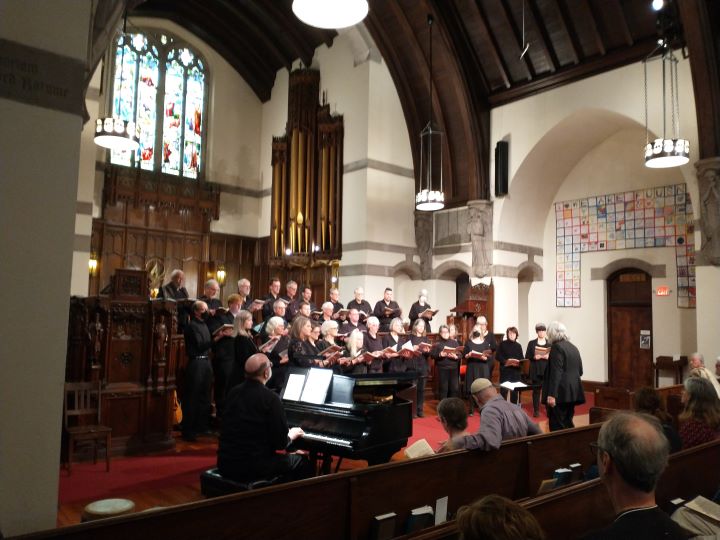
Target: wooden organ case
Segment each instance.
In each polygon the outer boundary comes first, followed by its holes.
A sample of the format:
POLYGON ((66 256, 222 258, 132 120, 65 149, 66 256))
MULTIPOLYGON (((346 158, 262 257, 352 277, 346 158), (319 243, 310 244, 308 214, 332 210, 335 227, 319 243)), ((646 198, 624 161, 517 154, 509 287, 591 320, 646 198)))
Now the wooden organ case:
POLYGON ((330 266, 341 258, 341 220, 344 123, 342 116, 331 115, 329 104, 318 105, 320 75, 318 70, 302 69, 290 73, 287 128, 285 136, 272 138, 272 165, 273 175, 270 244, 270 265, 278 267, 298 267, 309 268, 322 265, 330 266))
POLYGON ((184 343, 182 334, 178 332, 177 315, 178 303, 164 300, 149 300, 148 273, 142 270, 118 269, 112 277, 110 294, 84 298, 71 298, 66 381, 102 381, 101 413, 103 425, 112 427, 113 454, 142 452, 173 447, 175 443, 172 433, 177 370, 184 364, 184 343))

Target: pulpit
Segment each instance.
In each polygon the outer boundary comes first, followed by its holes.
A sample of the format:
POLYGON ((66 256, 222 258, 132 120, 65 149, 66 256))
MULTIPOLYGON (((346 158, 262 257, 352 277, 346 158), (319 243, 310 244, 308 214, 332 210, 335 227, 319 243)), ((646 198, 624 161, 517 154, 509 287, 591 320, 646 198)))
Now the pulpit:
POLYGON ((468 340, 478 317, 485 316, 488 322, 488 329, 493 332, 493 306, 494 288, 492 283, 489 285, 479 284, 470 288, 468 292, 467 297, 450 310, 454 315, 448 316, 447 323, 455 325, 458 331, 458 336, 462 343, 468 340))
POLYGON ((101 423, 112 428, 113 453, 117 454, 148 451, 173 447, 172 422, 177 369, 184 357, 183 335, 178 331, 178 305, 172 300, 151 300, 149 296, 147 271, 142 270, 118 269, 112 277, 111 286, 107 288, 107 294, 85 298, 71 298, 66 376, 67 382, 100 381, 101 391, 101 423))

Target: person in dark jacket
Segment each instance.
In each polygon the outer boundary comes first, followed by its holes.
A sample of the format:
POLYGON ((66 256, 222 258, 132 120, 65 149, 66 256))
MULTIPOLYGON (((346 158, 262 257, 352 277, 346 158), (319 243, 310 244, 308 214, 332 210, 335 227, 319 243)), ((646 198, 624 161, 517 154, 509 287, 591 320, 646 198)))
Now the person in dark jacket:
POLYGON ((543 385, 542 403, 546 405, 550 431, 565 429, 574 427, 573 421, 575 406, 586 402, 581 380, 583 372, 582 360, 578 349, 568 340, 566 325, 554 320, 548 327, 548 338, 551 343, 548 365, 543 385))
POLYGON ((537 338, 530 341, 527 346, 525 358, 530 361, 529 374, 531 382, 534 386, 532 391, 533 413, 533 417, 539 417, 539 410, 542 384, 543 384, 549 356, 550 345, 546 336, 546 325, 543 323, 537 323, 535 327, 537 338))
MULTIPOLYGON (((520 362, 523 358, 523 353, 521 345, 517 341, 518 335, 518 331, 516 327, 509 327, 506 331, 506 339, 501 342, 497 349, 496 355, 496 359, 500 365, 500 383, 507 382, 520 382, 521 378, 521 366, 520 362)), ((507 398, 508 391, 510 394, 510 401, 513 403, 518 403, 519 395, 517 391, 510 391, 505 388, 501 388, 501 393, 503 398, 507 398)))

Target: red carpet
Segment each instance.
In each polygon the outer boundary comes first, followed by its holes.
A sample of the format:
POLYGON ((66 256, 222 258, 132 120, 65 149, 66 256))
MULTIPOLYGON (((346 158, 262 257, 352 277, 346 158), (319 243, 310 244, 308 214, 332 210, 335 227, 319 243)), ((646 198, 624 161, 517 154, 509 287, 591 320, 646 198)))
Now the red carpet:
POLYGON ((174 454, 151 456, 117 458, 112 460, 110 473, 106 472, 104 462, 74 464, 71 476, 64 468, 60 474, 59 503, 63 504, 107 498, 120 497, 129 493, 192 484, 199 484, 199 473, 216 465, 216 450, 214 446, 198 450, 189 450, 174 454))
MULTIPOLYGON (((197 450, 186 450, 172 454, 116 458, 112 460, 110 473, 105 472, 104 462, 74 464, 71 476, 64 468, 60 473, 59 504, 68 504, 122 496, 157 489, 191 485, 199 485, 199 473, 216 465, 216 449, 214 445, 197 450)), ((424 437, 433 449, 437 449, 441 442, 446 440, 447 436, 435 414, 413 420, 413 436, 408 440, 409 445, 424 437)), ((576 409, 576 415, 587 414, 594 401, 594 394, 586 393, 587 402, 576 409)), ((479 413, 468 419, 468 431, 473 432, 479 428, 479 413)), ((532 413, 532 404, 524 404, 523 408, 531 417, 532 413)), ((533 419, 538 422, 548 420, 542 410, 540 418, 533 419)))

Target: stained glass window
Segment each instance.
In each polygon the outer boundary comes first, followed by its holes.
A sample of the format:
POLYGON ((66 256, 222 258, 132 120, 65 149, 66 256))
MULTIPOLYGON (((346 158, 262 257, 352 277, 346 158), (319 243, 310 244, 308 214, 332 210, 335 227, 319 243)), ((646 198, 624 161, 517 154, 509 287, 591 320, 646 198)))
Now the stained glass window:
POLYGON ((112 115, 123 119, 135 121, 140 128, 140 146, 137 151, 111 151, 111 163, 151 170, 160 170, 165 173, 190 178, 198 178, 201 168, 204 130, 204 112, 206 85, 206 72, 203 61, 190 49, 171 36, 136 33, 122 35, 117 39, 114 57, 112 115))

